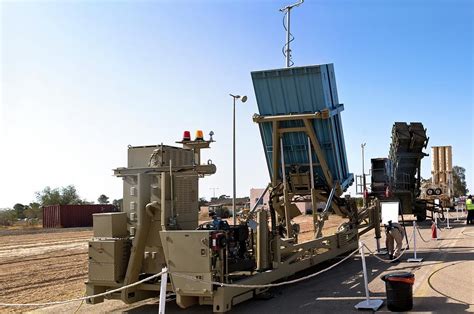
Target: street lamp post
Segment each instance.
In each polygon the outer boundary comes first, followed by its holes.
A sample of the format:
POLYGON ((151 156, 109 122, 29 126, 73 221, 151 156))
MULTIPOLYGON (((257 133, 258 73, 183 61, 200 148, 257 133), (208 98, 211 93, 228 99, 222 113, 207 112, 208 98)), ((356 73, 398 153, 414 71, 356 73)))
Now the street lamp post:
POLYGON ((362 156, 362 185, 363 183, 362 191, 364 196, 363 199, 363 203, 365 209, 366 205, 366 196, 365 198, 366 192, 365 194, 366 186, 365 168, 364 161, 364 151, 366 144, 367 143, 363 143, 361 144, 362 156))
POLYGON ((243 104, 247 101, 247 96, 234 95, 230 94, 229 94, 233 99, 233 198, 232 202, 233 214, 233 224, 236 225, 236 131, 235 133, 236 125, 236 118, 235 114, 236 100, 240 99, 243 104))
POLYGON ((213 198, 217 197, 216 196, 216 190, 220 190, 219 189, 218 187, 212 187, 209 189, 213 191, 213 198))

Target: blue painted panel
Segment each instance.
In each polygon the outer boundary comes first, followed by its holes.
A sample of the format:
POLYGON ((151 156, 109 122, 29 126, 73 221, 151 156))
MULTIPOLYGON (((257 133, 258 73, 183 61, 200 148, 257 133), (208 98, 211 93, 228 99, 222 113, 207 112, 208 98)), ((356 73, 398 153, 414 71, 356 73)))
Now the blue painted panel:
MULTIPOLYGON (((333 64, 320 65, 251 72, 258 107, 260 115, 265 116, 310 113, 328 109, 334 112, 329 119, 313 119, 313 127, 333 177, 340 182, 344 190, 353 182, 353 176, 348 170, 341 116, 336 110, 341 106, 338 102, 338 97, 333 64)), ((299 165, 302 171, 309 170, 309 158, 307 140, 307 135, 303 132, 283 134, 283 151, 287 173, 292 165, 299 165)), ((272 177, 272 123, 260 123, 259 125, 270 176, 272 177)), ((327 186, 320 165, 314 165, 315 181, 316 186, 321 187, 327 186)), ((284 121, 280 123, 281 127, 304 127, 302 121, 284 121)), ((319 163, 313 151, 313 164, 319 163)))

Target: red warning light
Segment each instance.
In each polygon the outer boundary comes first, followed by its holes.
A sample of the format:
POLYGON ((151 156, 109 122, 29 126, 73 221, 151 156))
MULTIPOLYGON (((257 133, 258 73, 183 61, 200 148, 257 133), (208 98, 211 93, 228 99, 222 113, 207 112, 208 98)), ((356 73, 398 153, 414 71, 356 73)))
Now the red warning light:
POLYGON ((190 131, 184 131, 183 134, 183 140, 181 141, 191 141, 191 138, 190 131))

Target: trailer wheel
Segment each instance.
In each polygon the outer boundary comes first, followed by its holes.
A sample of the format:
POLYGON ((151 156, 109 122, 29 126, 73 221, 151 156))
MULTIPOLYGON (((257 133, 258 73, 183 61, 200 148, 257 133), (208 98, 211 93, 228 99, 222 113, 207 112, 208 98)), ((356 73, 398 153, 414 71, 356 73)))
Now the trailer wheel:
POLYGON ((441 188, 436 188, 435 191, 436 196, 437 195, 441 195, 442 193, 442 192, 441 188))
POLYGON ((430 196, 434 194, 434 190, 432 189, 427 189, 426 194, 430 196))

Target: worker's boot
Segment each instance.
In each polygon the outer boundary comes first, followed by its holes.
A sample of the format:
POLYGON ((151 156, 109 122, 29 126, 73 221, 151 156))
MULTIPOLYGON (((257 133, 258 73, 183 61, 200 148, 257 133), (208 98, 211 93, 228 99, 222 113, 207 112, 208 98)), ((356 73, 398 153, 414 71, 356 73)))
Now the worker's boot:
POLYGON ((389 260, 392 260, 393 258, 393 254, 389 254, 389 260))

